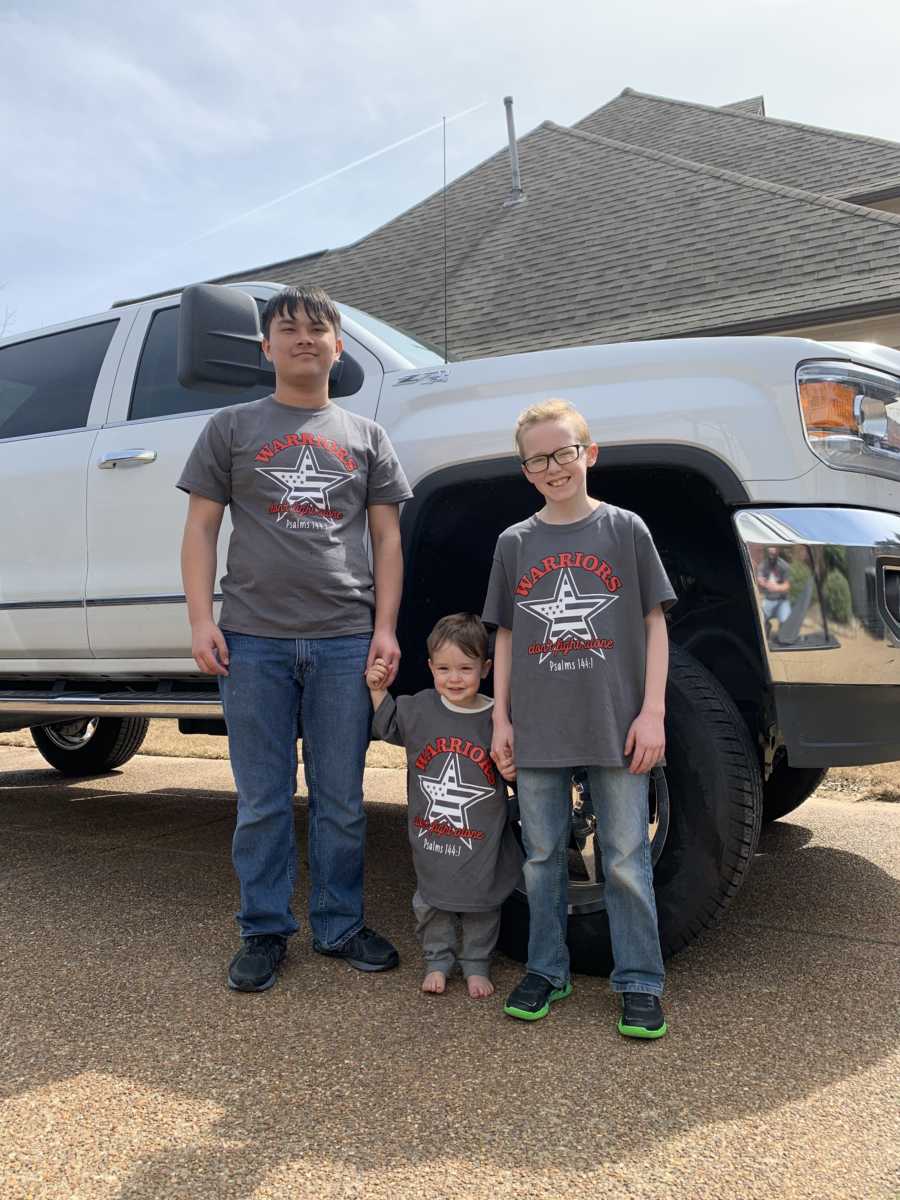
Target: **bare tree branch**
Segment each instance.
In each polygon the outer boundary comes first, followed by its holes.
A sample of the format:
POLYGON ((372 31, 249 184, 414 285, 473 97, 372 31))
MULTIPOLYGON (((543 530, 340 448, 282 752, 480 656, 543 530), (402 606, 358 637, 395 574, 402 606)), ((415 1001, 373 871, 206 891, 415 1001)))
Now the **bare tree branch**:
MULTIPOLYGON (((16 315, 16 311, 5 305, 0 312, 0 337, 4 336, 14 323, 16 315)), ((5 289, 6 283, 0 283, 0 290, 5 289)))

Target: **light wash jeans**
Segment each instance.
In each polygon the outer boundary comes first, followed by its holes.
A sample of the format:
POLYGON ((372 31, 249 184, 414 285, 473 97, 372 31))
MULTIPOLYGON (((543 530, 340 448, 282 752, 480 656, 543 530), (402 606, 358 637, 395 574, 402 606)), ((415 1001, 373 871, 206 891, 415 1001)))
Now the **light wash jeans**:
MULTIPOLYGON (((657 924, 648 825, 648 774, 631 775, 626 768, 591 767, 587 769, 601 855, 614 965, 609 981, 615 992, 636 991, 661 996, 665 981, 657 924)), ((568 863, 571 816, 571 768, 548 768, 519 768, 517 774, 518 805, 525 853, 524 876, 528 893, 530 920, 527 971, 546 977, 555 987, 563 987, 569 977, 569 955, 566 943, 568 863)))
POLYGON ((781 625, 789 618, 791 611, 791 604, 787 597, 783 595, 770 596, 763 599, 763 611, 766 619, 776 618, 781 625))
POLYGON ((291 935, 299 928, 290 905, 298 870, 293 805, 297 774, 298 715, 302 717, 304 766, 309 792, 308 844, 310 875, 309 918, 315 940, 326 949, 340 946, 363 926, 363 871, 366 824, 362 792, 363 769, 370 728, 371 704, 363 674, 371 636, 367 634, 318 639, 266 638, 224 631, 230 655, 229 676, 218 678, 229 738, 231 764, 238 792, 238 811, 231 856, 240 884, 239 928, 243 937, 261 934, 291 935))

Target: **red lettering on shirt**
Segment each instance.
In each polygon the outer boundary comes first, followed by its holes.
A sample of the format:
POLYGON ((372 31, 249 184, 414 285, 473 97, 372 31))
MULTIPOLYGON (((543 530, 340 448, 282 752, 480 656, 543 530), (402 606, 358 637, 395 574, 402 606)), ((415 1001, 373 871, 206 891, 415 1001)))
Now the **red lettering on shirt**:
POLYGON ((255 455, 255 460, 266 464, 276 455, 292 447, 313 446, 325 450, 339 460, 349 472, 355 471, 359 465, 347 448, 318 433, 303 432, 299 434, 290 433, 277 437, 261 446, 255 455))
POLYGON ((447 837, 479 840, 483 840, 485 836, 484 831, 465 827, 455 827, 442 820, 430 821, 417 814, 414 819, 414 825, 418 829, 438 837, 447 837))
POLYGON ((426 747, 415 760, 417 768, 421 770, 434 758, 437 752, 430 743, 426 747))
POLYGON ((586 640, 570 638, 529 645, 527 653, 531 656, 557 654, 565 656, 570 653, 599 650, 612 650, 615 646, 615 640, 607 638, 595 638, 586 640))
POLYGON ((437 737, 420 752, 415 759, 416 768, 422 771, 436 755, 444 753, 455 753, 470 760, 479 767, 489 785, 495 786, 496 780, 495 770, 488 749, 474 744, 468 739, 464 741, 457 737, 437 737))
POLYGON ((574 553, 566 552, 556 555, 549 555, 543 558, 540 564, 532 566, 521 577, 514 589, 516 595, 526 598, 537 582, 550 572, 577 567, 594 575, 602 581, 610 592, 617 591, 622 585, 621 579, 613 573, 613 569, 606 560, 602 560, 595 554, 579 551, 574 553))

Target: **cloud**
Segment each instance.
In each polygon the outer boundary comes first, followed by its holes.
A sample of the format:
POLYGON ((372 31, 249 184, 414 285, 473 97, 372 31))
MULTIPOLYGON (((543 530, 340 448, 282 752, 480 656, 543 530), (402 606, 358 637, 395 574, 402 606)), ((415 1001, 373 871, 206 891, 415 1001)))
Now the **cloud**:
POLYGON ((440 134, 421 139, 268 209, 267 202, 482 100, 490 106, 453 126, 448 145, 450 177, 474 165, 506 143, 502 95, 513 93, 520 134, 547 118, 567 123, 578 119, 626 86, 717 105, 765 91, 771 114, 900 139, 891 59, 900 29, 900 9, 884 0, 853 8, 804 0, 747 0, 739 6, 704 0, 637 0, 618 6, 571 0, 553 6, 525 0, 457 0, 450 6, 423 0, 250 8, 237 0, 151 0, 109 6, 107 0, 42 0, 41 4, 0 11, 0 154, 11 179, 0 196, 0 273, 22 328, 38 318, 70 316, 120 295, 156 289, 351 241, 436 189, 441 173, 440 134), (844 59, 866 62, 865 72, 820 69, 840 43, 844 59), (198 234, 217 226, 221 232, 189 247, 198 234), (233 216, 254 209, 254 217, 234 225, 233 216))

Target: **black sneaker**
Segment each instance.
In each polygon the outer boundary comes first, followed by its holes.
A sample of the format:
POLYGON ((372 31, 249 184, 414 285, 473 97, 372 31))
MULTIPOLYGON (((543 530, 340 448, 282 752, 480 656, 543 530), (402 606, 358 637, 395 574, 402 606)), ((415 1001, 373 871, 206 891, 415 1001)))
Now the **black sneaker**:
POLYGON ((395 947, 386 939, 367 927, 363 927, 339 947, 333 948, 324 947, 317 940, 313 940, 313 950, 319 954, 343 959, 356 969, 368 972, 380 972, 399 967, 399 955, 395 947))
POLYGON ((550 1003, 566 998, 572 993, 572 983, 568 980, 562 988, 557 988, 545 977, 528 972, 508 997, 503 1010, 506 1014, 519 1019, 530 1021, 541 1019, 549 1013, 550 1003))
POLYGON ((619 1032, 625 1036, 637 1038, 654 1039, 664 1036, 667 1032, 667 1026, 659 998, 654 995, 636 992, 623 992, 622 997, 622 1013, 617 1027, 619 1032))
POLYGON ((228 984, 231 989, 248 992, 257 992, 269 989, 275 982, 277 969, 286 955, 286 939, 283 935, 253 935, 243 939, 241 948, 230 962, 228 973, 228 984))

